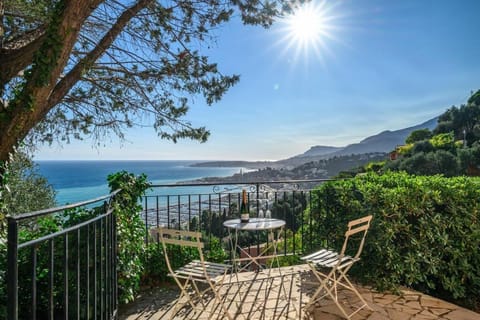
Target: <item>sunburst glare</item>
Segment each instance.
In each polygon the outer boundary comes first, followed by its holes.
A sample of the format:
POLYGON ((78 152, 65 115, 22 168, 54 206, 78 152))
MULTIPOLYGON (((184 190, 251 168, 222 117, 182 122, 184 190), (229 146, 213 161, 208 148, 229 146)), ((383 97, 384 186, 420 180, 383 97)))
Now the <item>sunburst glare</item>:
POLYGON ((324 30, 323 26, 324 22, 323 12, 314 7, 310 5, 304 5, 296 10, 296 11, 287 18, 287 22, 290 35, 295 41, 301 44, 307 44, 311 42, 317 41, 317 38, 321 37, 324 30))
POLYGON ((295 61, 302 57, 306 61, 311 53, 315 55, 319 60, 323 60, 323 56, 329 51, 326 45, 326 40, 334 38, 333 34, 335 17, 332 12, 332 7, 327 5, 326 1, 317 2, 311 1, 294 7, 291 14, 285 17, 281 22, 281 26, 279 31, 283 34, 281 40, 282 46, 284 46, 284 50, 295 50, 295 61))

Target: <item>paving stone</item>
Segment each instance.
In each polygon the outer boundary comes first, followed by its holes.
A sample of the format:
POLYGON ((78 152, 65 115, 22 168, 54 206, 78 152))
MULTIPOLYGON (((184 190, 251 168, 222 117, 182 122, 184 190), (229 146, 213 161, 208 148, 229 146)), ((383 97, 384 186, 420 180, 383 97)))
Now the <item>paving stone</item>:
POLYGON ((400 308, 396 309, 406 314, 407 315, 408 315, 412 316, 420 313, 421 311, 422 310, 408 308, 402 307, 404 308, 400 308))
POLYGON ((386 317, 388 316, 387 309, 383 306, 373 305, 375 306, 372 306, 374 310, 374 313, 379 314, 386 317))
POLYGON ((420 315, 428 318, 429 316, 430 318, 431 319, 436 319, 439 317, 428 310, 424 310, 417 315, 420 315))
POLYGON ((389 299, 393 302, 394 302, 400 299, 401 297, 397 295, 389 294, 385 294, 383 297, 383 299, 389 299))
POLYGON ((392 320, 405 320, 410 319, 410 315, 407 315, 399 310, 393 309, 387 309, 388 318, 392 320))
POLYGON ((458 310, 454 310, 447 314, 443 315, 443 318, 451 320, 480 320, 480 314, 474 312, 469 310, 463 309, 456 309, 458 310))
POLYGON ((316 311, 314 314, 314 320, 338 320, 343 319, 342 317, 334 314, 326 313, 320 311, 316 311))
POLYGON ((422 295, 421 299, 420 300, 420 304, 425 308, 435 308, 454 309, 458 307, 455 305, 436 298, 426 295, 422 295))
POLYGON ((411 301, 407 302, 402 305, 407 306, 410 308, 414 308, 413 309, 417 310, 417 312, 421 311, 422 309, 422 307, 418 301, 411 301))
POLYGON ((437 308, 430 308, 429 310, 434 314, 438 316, 440 316, 448 313, 452 311, 451 309, 437 308))
POLYGON ((375 312, 373 313, 368 317, 367 318, 366 320, 388 320, 388 316, 384 314, 380 314, 380 313, 375 312))
POLYGON ((404 300, 409 301, 419 301, 421 296, 422 295, 416 294, 408 294, 406 295, 404 294, 401 296, 404 300))
MULTIPOLYGON (((297 274, 265 280, 265 274, 259 273, 239 274, 238 278, 249 281, 240 284, 236 283, 228 283, 223 286, 221 292, 226 307, 234 316, 235 320, 278 320, 282 319, 337 320, 343 319, 342 314, 332 299, 323 298, 312 309, 310 318, 305 317, 305 310, 301 309, 307 303, 316 288, 305 285, 302 281, 310 276, 312 272, 301 272, 301 267, 288 269, 297 274)), ((370 306, 374 311, 364 308, 352 317, 352 320, 430 320, 434 319, 445 320, 480 320, 480 314, 459 307, 432 297, 408 289, 402 290, 402 295, 398 296, 390 293, 380 293, 357 285, 359 291, 370 306)), ((178 298, 179 290, 166 290, 156 289, 145 292, 133 303, 126 309, 123 305, 119 315, 119 320, 148 320, 169 319, 172 309, 178 298)), ((222 314, 211 317, 208 311, 195 312, 187 308, 182 308, 174 318, 178 320, 196 319, 200 320, 213 319, 225 319, 222 314)), ((363 304, 353 292, 343 289, 339 289, 339 300, 349 314, 357 307, 363 304)), ((218 304, 212 296, 205 298, 208 310, 213 306, 218 308, 218 304)))
POLYGON ((394 300, 393 302, 392 299, 388 298, 375 298, 374 301, 376 304, 384 305, 382 306, 387 306, 393 304, 394 300))

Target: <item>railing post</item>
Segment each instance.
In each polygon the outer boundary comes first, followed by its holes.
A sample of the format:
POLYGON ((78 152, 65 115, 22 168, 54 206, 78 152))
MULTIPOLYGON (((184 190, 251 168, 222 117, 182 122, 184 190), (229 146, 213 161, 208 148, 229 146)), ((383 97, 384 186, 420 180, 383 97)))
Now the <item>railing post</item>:
POLYGON ((8 227, 7 246, 7 295, 8 293, 7 302, 7 318, 10 320, 14 320, 18 319, 18 261, 17 263, 18 255, 18 228, 17 221, 12 217, 7 217, 8 227))
POLYGON ((259 194, 260 184, 258 183, 256 183, 256 217, 259 217, 259 209, 260 205, 259 194))

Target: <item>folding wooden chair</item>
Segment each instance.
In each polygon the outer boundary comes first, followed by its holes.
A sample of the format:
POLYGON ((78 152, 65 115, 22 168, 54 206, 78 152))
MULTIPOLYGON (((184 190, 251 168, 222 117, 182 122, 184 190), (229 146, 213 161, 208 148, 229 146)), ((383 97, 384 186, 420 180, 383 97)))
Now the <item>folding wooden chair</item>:
POLYGON ((371 215, 348 222, 348 229, 345 234, 345 240, 340 254, 332 250, 324 249, 303 257, 301 259, 307 262, 320 284, 318 288, 305 307, 306 312, 317 301, 327 296, 331 297, 344 316, 348 319, 365 307, 373 311, 361 295, 348 278, 347 273, 354 263, 360 260, 360 255, 362 251, 366 235, 369 228, 372 217, 371 215), (338 301, 338 287, 342 287, 354 292, 363 304, 351 313, 349 315, 338 301), (354 256, 345 255, 345 251, 349 248, 349 239, 352 235, 360 233, 361 239, 356 252, 354 256))
POLYGON ((221 319, 233 319, 220 297, 218 290, 223 283, 227 274, 231 269, 230 265, 209 262, 204 260, 202 249, 204 245, 201 241, 201 233, 181 230, 176 230, 159 227, 157 231, 164 250, 164 254, 169 273, 174 279, 181 291, 181 294, 169 319, 173 319, 177 312, 188 303, 194 310, 206 311, 207 307, 203 298, 206 293, 211 290, 214 295, 216 303, 212 305, 209 315, 210 320, 218 309, 221 319), (200 260, 195 260, 176 270, 173 271, 168 252, 172 245, 197 248, 200 260), (203 283, 208 285, 206 289, 200 288, 197 283, 203 283), (201 307, 194 301, 197 299, 201 302, 201 307), (187 302, 181 303, 182 298, 186 298, 187 302))

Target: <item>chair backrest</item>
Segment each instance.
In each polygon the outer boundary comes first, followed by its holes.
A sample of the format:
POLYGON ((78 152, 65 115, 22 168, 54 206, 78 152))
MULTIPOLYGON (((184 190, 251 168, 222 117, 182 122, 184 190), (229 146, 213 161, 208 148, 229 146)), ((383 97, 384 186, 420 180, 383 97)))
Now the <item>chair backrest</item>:
POLYGON ((204 265, 204 259, 202 249, 204 248, 204 244, 201 240, 202 235, 200 232, 196 232, 183 230, 170 229, 162 227, 156 228, 156 230, 158 233, 160 242, 162 243, 166 263, 170 273, 174 273, 172 266, 171 266, 167 248, 167 244, 185 247, 190 247, 197 248, 202 265, 204 265))
POLYGON ((353 235, 363 232, 361 240, 356 253, 354 257, 356 260, 360 255, 363 249, 364 244, 366 235, 370 226, 371 221, 373 216, 369 215, 355 220, 350 221, 348 224, 348 229, 345 233, 345 238, 343 246, 341 251, 340 256, 344 256, 348 245, 349 238, 353 235))

